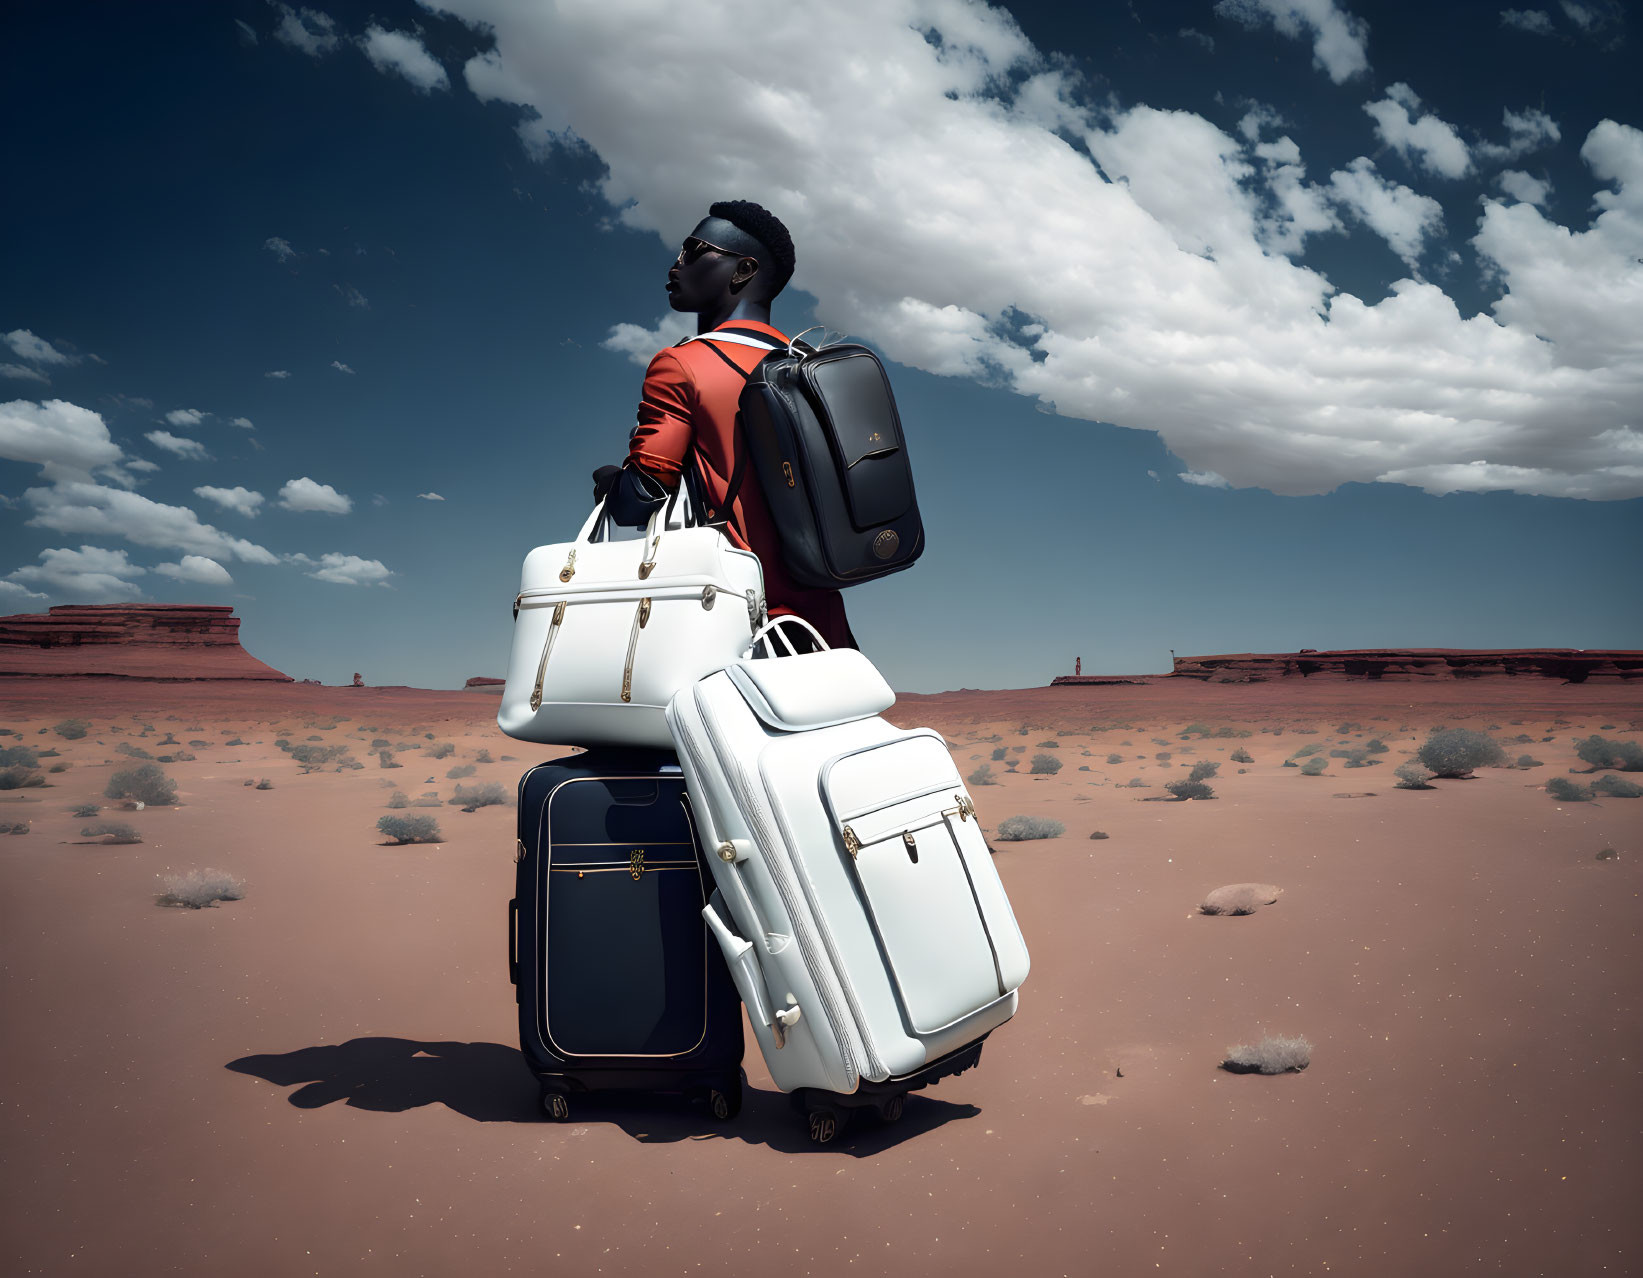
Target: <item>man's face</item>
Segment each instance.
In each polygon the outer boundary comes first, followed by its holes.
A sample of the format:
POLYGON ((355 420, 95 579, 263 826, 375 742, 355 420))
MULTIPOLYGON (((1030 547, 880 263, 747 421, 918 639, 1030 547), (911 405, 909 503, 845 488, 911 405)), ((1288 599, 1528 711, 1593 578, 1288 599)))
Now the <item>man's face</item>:
POLYGON ((688 313, 698 313, 719 303, 727 294, 741 262, 751 261, 710 245, 692 236, 686 238, 673 265, 668 273, 666 288, 672 310, 688 313))

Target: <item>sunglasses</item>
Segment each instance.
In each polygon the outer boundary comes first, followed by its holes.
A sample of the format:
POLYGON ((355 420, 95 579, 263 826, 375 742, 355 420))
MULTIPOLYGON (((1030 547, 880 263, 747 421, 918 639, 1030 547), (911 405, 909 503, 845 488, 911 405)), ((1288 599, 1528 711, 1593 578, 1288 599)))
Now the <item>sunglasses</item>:
POLYGON ((694 263, 707 253, 712 252, 732 256, 747 256, 737 254, 701 239, 692 236, 685 239, 676 260, 676 264, 687 265, 694 263))

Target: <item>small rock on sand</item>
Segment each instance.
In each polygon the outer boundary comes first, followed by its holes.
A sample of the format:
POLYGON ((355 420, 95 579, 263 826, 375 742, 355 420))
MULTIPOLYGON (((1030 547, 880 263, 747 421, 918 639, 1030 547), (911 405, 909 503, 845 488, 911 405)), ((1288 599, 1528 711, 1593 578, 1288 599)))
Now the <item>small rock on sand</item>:
POLYGON ((1283 888, 1269 884, 1239 883, 1220 887, 1209 893, 1199 907, 1202 913, 1210 915, 1243 915, 1252 914, 1262 906, 1274 903, 1283 893, 1283 888))

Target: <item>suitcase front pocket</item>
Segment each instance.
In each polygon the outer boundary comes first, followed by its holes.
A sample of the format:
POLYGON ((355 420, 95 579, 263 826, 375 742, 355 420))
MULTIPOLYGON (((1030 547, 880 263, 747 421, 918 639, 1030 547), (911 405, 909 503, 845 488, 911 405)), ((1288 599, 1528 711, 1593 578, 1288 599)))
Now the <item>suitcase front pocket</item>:
MULTIPOLYGON (((546 876, 548 953, 545 957, 543 1022, 548 1045, 564 1057, 669 1057, 686 1055, 701 1045, 706 1033, 707 948, 701 917, 703 893, 699 867, 695 859, 656 861, 635 848, 627 860, 591 862, 551 868, 546 876)), ((657 854, 690 853, 686 848, 659 848, 657 854)))
POLYGON ((1005 995, 1010 989, 962 841, 977 830, 970 818, 973 810, 939 739, 916 735, 841 757, 823 771, 823 791, 838 828, 842 848, 881 946, 910 1028, 917 1034, 931 1034, 1005 995))

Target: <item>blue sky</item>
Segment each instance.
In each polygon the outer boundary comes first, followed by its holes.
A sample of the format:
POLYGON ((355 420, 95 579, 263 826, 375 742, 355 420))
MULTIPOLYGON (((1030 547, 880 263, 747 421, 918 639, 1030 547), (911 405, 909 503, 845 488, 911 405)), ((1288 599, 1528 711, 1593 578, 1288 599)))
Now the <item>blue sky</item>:
POLYGON ((909 438, 930 547, 914 569, 846 593, 857 636, 898 689, 1036 685, 1063 671, 1156 672, 1186 653, 1368 646, 1643 646, 1636 559, 1643 536, 1643 105, 1623 73, 1636 59, 1637 24, 1620 4, 1418 5, 1283 0, 993 7, 943 0, 788 6, 455 0, 300 6, 243 0, 215 5, 10 4, 0 19, 8 199, 0 203, 0 612, 132 599, 233 604, 251 652, 293 676, 444 687, 504 669, 519 562, 532 545, 569 539, 587 511, 590 470, 622 456, 646 356, 681 333, 661 291, 673 247, 713 198, 755 198, 789 222, 800 266, 774 317, 790 331, 821 322, 874 344, 888 359, 909 438))

